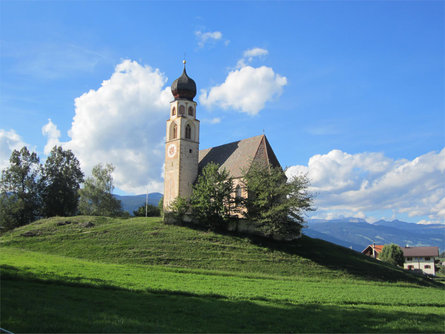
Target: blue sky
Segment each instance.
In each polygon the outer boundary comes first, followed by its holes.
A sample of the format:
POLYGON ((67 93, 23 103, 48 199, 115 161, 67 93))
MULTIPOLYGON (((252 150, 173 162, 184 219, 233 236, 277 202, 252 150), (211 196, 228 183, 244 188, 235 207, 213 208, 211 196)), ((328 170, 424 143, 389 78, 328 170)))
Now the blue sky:
POLYGON ((61 144, 75 152, 87 174, 98 162, 111 162, 116 166, 115 183, 120 194, 162 190, 163 137, 171 98, 167 89, 181 73, 184 54, 187 60, 187 71, 197 84, 198 117, 201 121, 200 147, 205 148, 265 133, 283 166, 289 167, 288 176, 307 173, 312 181, 311 190, 317 194, 317 218, 353 216, 370 220, 397 218, 414 222, 445 222, 445 130, 444 1, 337 1, 231 2, 73 1, 1 1, 0 6, 1 87, 0 106, 0 167, 4 169, 12 149, 26 145, 37 151, 43 161, 52 144, 61 144))

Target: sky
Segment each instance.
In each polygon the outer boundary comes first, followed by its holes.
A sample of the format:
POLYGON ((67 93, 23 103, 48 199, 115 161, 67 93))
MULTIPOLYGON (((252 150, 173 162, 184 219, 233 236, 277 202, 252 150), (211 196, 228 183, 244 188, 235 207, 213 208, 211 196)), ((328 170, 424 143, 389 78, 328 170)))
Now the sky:
POLYGON ((444 23, 445 1, 138 1, 3 1, 0 5, 0 169, 6 168, 12 151, 26 145, 44 161, 55 144, 74 151, 87 177, 97 163, 111 163, 116 167, 113 175, 116 193, 123 195, 163 191, 163 170, 166 120, 169 116, 170 84, 183 73, 182 59, 187 59, 187 72, 197 83, 197 118, 201 121, 200 148, 203 149, 265 133, 288 177, 307 175, 311 182, 309 190, 314 194, 316 211, 311 214, 312 218, 329 219, 348 217, 362 218, 370 222, 396 219, 416 223, 445 223, 445 28, 444 23))

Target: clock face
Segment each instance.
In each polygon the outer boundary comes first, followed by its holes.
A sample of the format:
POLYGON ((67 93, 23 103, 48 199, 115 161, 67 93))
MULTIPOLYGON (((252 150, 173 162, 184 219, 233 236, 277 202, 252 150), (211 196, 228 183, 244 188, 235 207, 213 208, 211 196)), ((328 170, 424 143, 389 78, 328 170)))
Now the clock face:
POLYGON ((174 144, 170 144, 168 147, 167 151, 168 155, 168 157, 172 158, 176 153, 176 145, 174 144))

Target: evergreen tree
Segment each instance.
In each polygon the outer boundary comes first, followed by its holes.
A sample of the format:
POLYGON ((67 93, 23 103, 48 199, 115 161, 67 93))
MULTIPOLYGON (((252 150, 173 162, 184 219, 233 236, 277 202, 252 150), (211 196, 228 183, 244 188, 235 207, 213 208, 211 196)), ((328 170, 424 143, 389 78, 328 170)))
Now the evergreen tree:
POLYGON ((286 238, 291 239, 299 235, 304 222, 304 212, 312 210, 312 195, 308 193, 307 189, 309 182, 305 176, 294 177, 288 181, 281 168, 258 163, 254 163, 248 171, 243 173, 243 182, 248 191, 248 197, 242 201, 247 209, 244 213, 245 218, 256 223, 266 236, 279 235, 286 238))
POLYGON ((64 150, 59 146, 54 146, 43 167, 42 184, 43 190, 42 194, 43 202, 43 212, 46 217, 59 216, 71 216, 76 214, 78 204, 80 183, 83 183, 83 173, 80 168, 80 163, 71 150, 64 150))
POLYGON ((40 216, 41 201, 39 183, 40 171, 41 167, 36 153, 30 153, 26 146, 19 151, 15 150, 11 154, 9 167, 2 171, 0 182, 0 225, 2 229, 9 229, 30 223, 40 216))
POLYGON ((226 170, 219 170, 219 165, 212 162, 204 167, 201 174, 198 178, 193 190, 190 200, 192 211, 193 220, 200 225, 214 228, 222 225, 227 221, 230 216, 230 210, 233 200, 231 196, 233 189, 233 182, 226 170))
POLYGON ((111 164, 107 164, 103 167, 102 164, 97 164, 92 171, 92 176, 87 178, 85 181, 84 186, 79 192, 80 196, 79 205, 79 212, 84 215, 107 216, 120 216, 122 213, 121 202, 112 195, 114 188, 112 175, 111 175, 114 170, 114 166, 111 164))

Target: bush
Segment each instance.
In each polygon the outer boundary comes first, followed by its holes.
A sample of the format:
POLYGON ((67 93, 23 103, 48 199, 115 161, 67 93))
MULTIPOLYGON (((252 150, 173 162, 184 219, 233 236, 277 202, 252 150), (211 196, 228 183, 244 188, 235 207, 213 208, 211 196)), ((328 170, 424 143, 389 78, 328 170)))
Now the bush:
POLYGON ((147 204, 147 207, 145 204, 141 206, 136 210, 132 212, 134 216, 143 217, 147 216, 148 217, 159 217, 161 214, 159 207, 154 206, 149 204, 147 204))

